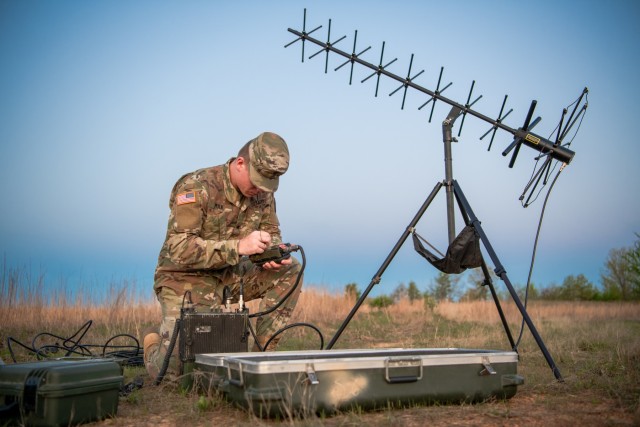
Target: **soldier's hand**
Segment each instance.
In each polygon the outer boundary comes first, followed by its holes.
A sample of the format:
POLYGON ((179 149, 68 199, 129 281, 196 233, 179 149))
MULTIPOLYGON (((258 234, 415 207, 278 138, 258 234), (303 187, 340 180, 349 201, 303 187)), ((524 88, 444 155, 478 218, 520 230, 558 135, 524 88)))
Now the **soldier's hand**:
POLYGON ((291 258, 286 258, 288 259, 283 259, 278 262, 274 261, 270 261, 262 265, 262 268, 266 270, 279 270, 282 265, 288 265, 292 264, 292 262, 291 258))
POLYGON ((262 253, 271 243, 271 237, 269 233, 262 231, 254 231, 239 241, 238 250, 240 255, 250 255, 262 253))

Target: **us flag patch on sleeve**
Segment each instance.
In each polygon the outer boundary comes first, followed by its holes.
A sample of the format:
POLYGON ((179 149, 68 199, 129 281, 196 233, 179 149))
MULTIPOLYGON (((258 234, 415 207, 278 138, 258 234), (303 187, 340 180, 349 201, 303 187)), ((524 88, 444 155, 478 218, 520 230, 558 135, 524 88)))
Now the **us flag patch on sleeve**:
POLYGON ((196 202, 196 197, 195 192, 191 191, 190 192, 182 193, 177 195, 176 199, 177 205, 180 205, 192 203, 196 202))

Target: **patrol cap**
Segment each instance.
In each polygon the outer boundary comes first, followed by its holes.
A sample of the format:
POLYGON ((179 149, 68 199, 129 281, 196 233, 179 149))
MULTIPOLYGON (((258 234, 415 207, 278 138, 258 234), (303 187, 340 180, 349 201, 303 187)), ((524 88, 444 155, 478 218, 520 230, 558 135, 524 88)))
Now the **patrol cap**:
POLYGON ((270 132, 264 132, 250 142, 249 153, 250 162, 249 174, 252 184, 263 191, 270 192, 276 192, 279 182, 279 176, 283 174, 287 171, 289 164, 289 152, 286 142, 277 134, 270 132))

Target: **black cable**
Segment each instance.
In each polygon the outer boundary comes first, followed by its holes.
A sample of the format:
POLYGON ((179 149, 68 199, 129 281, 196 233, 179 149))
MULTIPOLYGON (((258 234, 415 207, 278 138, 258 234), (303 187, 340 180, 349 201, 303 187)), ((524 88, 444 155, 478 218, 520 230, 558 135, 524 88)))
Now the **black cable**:
MULTIPOLYGON (((570 141, 563 145, 567 147, 570 146, 580 129, 585 115, 586 115, 586 110, 588 107, 588 92, 585 87, 585 91, 583 93, 585 101, 582 107, 578 113, 580 117, 580 121, 578 127, 570 141)), ((582 95, 566 108, 568 109, 575 104, 575 107, 569 120, 566 125, 561 138, 563 140, 567 133, 573 125, 577 119, 571 121, 575 112, 582 98, 582 95)))
POLYGON ((178 318, 175 323, 173 333, 168 347, 167 352, 163 361, 163 364, 156 378, 155 383, 156 386, 160 384, 164 377, 168 368, 170 362, 170 358, 173 352, 177 339, 179 328, 180 323, 182 319, 178 318))
MULTIPOLYGON (((524 305, 525 311, 527 307, 529 290, 537 249, 538 241, 540 233, 545 210, 549 197, 554 186, 560 174, 564 168, 564 163, 563 165, 555 176, 550 186, 544 201, 540 216, 533 249, 531 262, 526 286, 525 291, 524 305)), ((524 329, 524 325, 525 321, 523 316, 519 334, 518 338, 515 344, 515 349, 517 349, 522 337, 524 329)))
POLYGON ((298 287, 303 274, 304 270, 306 266, 306 259, 305 255, 304 250, 302 246, 298 246, 301 253, 302 259, 302 265, 297 277, 294 285, 280 301, 275 305, 267 310, 249 315, 249 318, 261 317, 271 313, 281 306, 293 293, 298 287))
POLYGON ((72 336, 65 338, 51 333, 45 332, 40 333, 35 336, 32 341, 32 347, 36 352, 38 359, 40 359, 40 356, 45 356, 49 353, 54 353, 61 349, 67 350, 64 357, 68 357, 72 354, 78 354, 82 356, 91 356, 91 352, 85 345, 79 344, 90 328, 93 322, 89 320, 82 325, 72 336), (54 345, 46 345, 39 347, 36 346, 36 341, 41 337, 48 337, 63 341, 62 345, 57 343, 54 345), (80 337, 76 340, 73 339, 78 336, 80 337))
POLYGON ((32 352, 34 351, 32 347, 29 347, 15 339, 9 336, 7 339, 7 347, 12 360, 15 363, 17 363, 17 360, 13 351, 13 346, 12 348, 11 342, 13 342, 19 345, 29 351, 32 352))
MULTIPOLYGON (((567 143, 563 145, 567 147, 570 146, 573 141, 577 135, 580 129, 584 118, 586 114, 586 112, 585 108, 582 108, 580 115, 581 113, 580 121, 576 130, 574 134, 568 143, 567 143)), ((588 101, 588 96, 587 98, 587 103, 588 101)))
POLYGON ((265 345, 264 349, 259 343, 256 332, 255 332, 251 323, 252 322, 247 322, 247 325, 249 330, 251 334, 254 339, 255 344, 258 348, 260 352, 264 352, 266 347, 265 345))
MULTIPOLYGON (((574 101, 564 109, 565 112, 575 105, 575 107, 569 119, 565 124, 564 129, 562 129, 562 119, 549 134, 548 139, 551 140, 554 133, 558 132, 558 137, 555 144, 560 144, 565 147, 569 147, 577 135, 581 127, 588 105, 588 92, 585 87, 585 91, 574 101), (578 126, 575 131, 569 142, 562 144, 562 142, 578 119, 579 119, 578 126), (584 96, 584 103, 575 118, 574 115, 581 102, 584 96)), ((552 167, 549 163, 549 158, 546 159, 540 169, 538 169, 538 161, 546 157, 551 153, 543 153, 541 148, 540 155, 535 158, 536 161, 530 178, 523 191, 519 199, 525 209, 536 201, 548 182, 548 177, 554 172, 557 167, 557 162, 552 167), (547 169, 546 176, 544 179, 543 184, 537 192, 533 198, 533 196, 542 174, 545 168, 547 169), (526 202, 522 202, 526 193, 535 180, 537 180, 526 202)))
MULTIPOLYGON (((545 180, 535 196, 532 201, 531 199, 533 191, 535 190, 535 186, 526 202, 522 202, 524 199, 524 195, 526 191, 521 195, 520 200, 523 208, 526 208, 532 204, 537 200, 539 196, 542 192, 548 181, 545 180)), ((549 171, 547 173, 549 174, 554 172, 557 166, 557 162, 552 166, 546 166, 549 167, 549 171)), ((531 180, 527 186, 531 184, 536 174, 534 173, 531 180)), ((546 163, 542 167, 544 170, 546 163)), ((539 172, 540 174, 544 171, 540 170, 539 172)), ((534 169, 535 171, 535 166, 534 169)))
POLYGON ((297 322, 279 329, 269 338, 263 348, 259 343, 255 332, 250 322, 248 326, 255 343, 258 348, 260 352, 265 352, 267 347, 275 337, 289 329, 295 327, 308 327, 315 330, 319 336, 320 340, 320 350, 323 350, 324 344, 324 339, 323 335, 319 329, 314 325, 309 323, 303 322, 297 322))
POLYGON ((286 326, 280 329, 273 334, 265 344, 263 351, 263 353, 273 339, 274 339, 280 334, 291 328, 296 327, 308 327, 314 329, 318 334, 320 338, 320 350, 322 350, 324 346, 324 339, 322 334, 320 330, 315 326, 311 324, 304 322, 298 322, 286 326))
MULTIPOLYGON (((269 343, 276 337, 283 332, 294 327, 308 327, 314 329, 318 334, 320 338, 320 349, 324 348, 324 338, 320 330, 315 326, 311 324, 303 322, 299 322, 288 325, 276 331, 267 341, 263 348, 260 344, 257 338, 257 335, 249 321, 249 330, 254 339, 256 345, 261 352, 265 351, 269 343)), ((270 308, 262 312, 255 313, 248 316, 250 318, 261 317, 271 313, 281 306, 293 293, 299 285, 306 266, 306 258, 303 247, 298 245, 298 247, 301 253, 302 261, 301 269, 297 276, 295 284, 277 304, 270 308)))
POLYGON ((132 366, 137 366, 144 365, 142 350, 138 339, 132 335, 126 334, 119 334, 110 338, 103 346, 102 357, 114 357, 123 360, 124 364, 132 366), (135 346, 110 345, 110 342, 121 337, 131 338, 135 342, 135 346), (107 348, 114 348, 119 350, 117 350, 107 353, 107 348), (129 350, 121 350, 123 349, 131 349, 129 350))
POLYGON ((31 347, 25 344, 12 337, 7 337, 7 347, 13 363, 17 363, 17 359, 13 349, 13 344, 17 344, 29 352, 34 354, 38 360, 45 359, 61 350, 65 351, 64 357, 69 357, 73 355, 88 357, 117 358, 120 362, 128 365, 135 366, 142 365, 141 350, 138 340, 131 335, 125 334, 118 334, 108 339, 106 343, 101 345, 95 344, 82 344, 81 341, 85 336, 92 325, 93 321, 89 320, 82 325, 74 334, 69 337, 65 337, 47 332, 38 333, 31 342, 31 347), (135 345, 116 345, 110 344, 114 339, 124 337, 134 340, 135 345), (50 338, 63 343, 47 344, 37 346, 37 341, 43 337, 50 338), (95 356, 91 348, 102 348, 101 356, 95 356), (106 351, 109 349, 116 349, 113 351, 106 351))
MULTIPOLYGON (((575 122, 580 118, 577 129, 569 141, 562 146, 570 146, 580 130, 583 120, 586 114, 586 109, 588 105, 588 92, 585 90, 582 95, 569 105, 566 110, 575 105, 574 110, 563 132, 559 123, 552 132, 552 135, 556 130, 563 133, 558 143, 562 141, 575 122), (583 95, 585 96, 585 102, 578 113, 578 117, 573 118, 573 115, 578 107, 583 95)), ((563 163, 551 184, 545 198, 541 212, 532 254, 532 257, 525 289, 524 307, 526 311, 532 274, 536 255, 538 240, 547 203, 552 190, 560 174, 566 165, 566 163, 563 163)), ((522 337, 525 322, 523 317, 518 338, 515 345, 516 350, 522 337)), ((532 203, 536 200, 547 182, 545 181, 532 203)), ((550 174, 557 167, 557 163, 546 173, 550 174)), ((536 166, 534 167, 534 172, 527 186, 528 187, 534 178, 536 166)), ((542 153, 536 160, 536 165, 539 159, 546 155, 542 153)), ((530 206, 529 202, 522 207, 530 206)))
MULTIPOLYGON (((69 356, 70 354, 75 353, 75 348, 78 347, 82 349, 82 355, 85 351, 85 347, 79 344, 86 334, 90 328, 93 322, 92 320, 89 320, 72 336, 63 341, 63 346, 69 349, 65 356, 69 356), (74 338, 79 335, 79 337, 74 342, 74 338)), ((35 343, 35 337, 34 340, 35 343)))

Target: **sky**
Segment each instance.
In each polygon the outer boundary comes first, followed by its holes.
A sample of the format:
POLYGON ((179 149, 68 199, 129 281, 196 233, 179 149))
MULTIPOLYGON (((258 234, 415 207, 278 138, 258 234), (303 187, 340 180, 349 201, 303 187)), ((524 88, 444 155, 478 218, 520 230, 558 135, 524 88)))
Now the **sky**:
MULTIPOLYGON (((439 101, 429 124, 430 108, 418 109, 429 97, 410 88, 402 110, 402 91, 390 96, 399 83, 382 77, 377 98, 374 79, 360 82, 372 72, 356 64, 351 86, 348 66, 334 71, 345 59, 330 54, 327 74, 324 53, 309 59, 319 49, 307 42, 302 63, 300 42, 285 48, 295 37, 288 29, 302 30, 305 7, 307 31, 322 25, 312 36, 325 41, 330 18, 332 41, 347 36, 334 46, 351 53, 356 29, 358 51, 371 47, 361 58, 377 65, 383 41, 385 62, 398 58, 387 70, 405 77, 413 53, 412 74, 425 70, 414 82, 433 91, 443 66, 442 85, 454 83, 442 94, 463 104, 474 80, 475 110, 495 119, 507 94, 508 126, 521 127, 532 99, 537 101, 535 116, 543 117, 534 132, 550 138, 563 110, 588 87, 588 110, 570 148, 577 154, 555 183, 546 206, 531 280, 538 285, 560 284, 566 276, 582 274, 597 285, 610 249, 632 246, 640 229, 639 167, 640 147, 632 128, 639 115, 640 4, 632 0, 600 1, 407 1, 385 2, 357 1, 148 1, 112 2, 3 0, 0 4, 0 189, 5 196, 0 208, 0 251, 5 266, 36 271, 52 283, 82 283, 101 288, 126 279, 151 295, 155 263, 166 232, 169 193, 182 173, 227 162, 244 143, 266 130, 281 134, 290 147, 291 163, 276 195, 284 241, 303 245, 306 257, 305 283, 339 291, 349 282, 366 288, 434 186, 445 178, 441 124, 450 108, 439 101)), ((487 139, 479 140, 491 125, 468 115, 458 142, 453 144, 453 172, 513 284, 525 284, 547 185, 534 205, 523 208, 518 199, 535 166, 536 152, 523 146, 513 169, 501 152, 512 140, 512 134, 498 130, 490 152, 487 139)), ((407 240, 370 294, 390 293, 401 283, 414 282, 425 291, 438 273, 417 254, 407 240)), ((443 189, 417 225, 417 232, 444 252, 447 246, 446 209, 443 189)))

